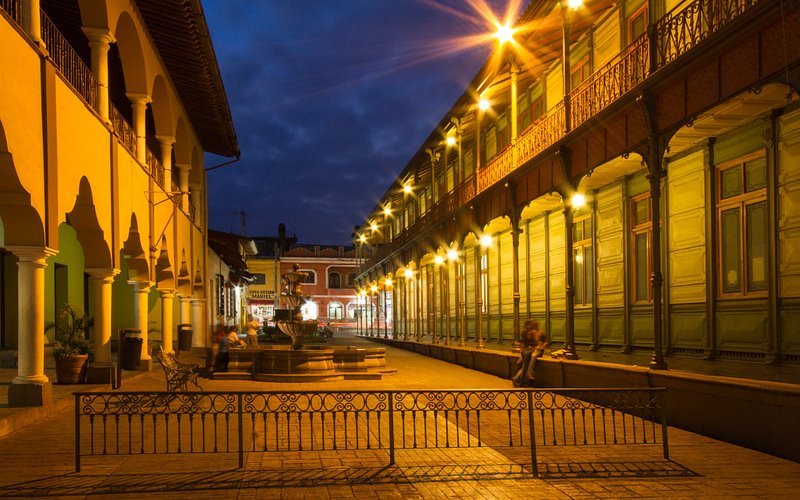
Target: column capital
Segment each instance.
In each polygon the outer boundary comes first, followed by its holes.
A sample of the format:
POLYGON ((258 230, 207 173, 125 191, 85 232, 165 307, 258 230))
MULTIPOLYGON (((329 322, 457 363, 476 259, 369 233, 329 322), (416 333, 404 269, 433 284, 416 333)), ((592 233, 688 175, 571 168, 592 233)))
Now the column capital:
POLYGON ((191 301, 193 305, 201 305, 205 303, 206 301, 206 299, 202 298, 190 298, 190 303, 191 301))
POLYGON ((120 270, 112 268, 111 269, 97 268, 85 268, 85 272, 90 275, 91 279, 102 280, 107 283, 113 283, 114 277, 120 273, 120 270))
POLYGON ((134 288, 134 293, 149 293, 151 288, 154 283, 147 281, 140 281, 135 280, 127 282, 134 288))
POLYGON ((177 163, 175 163, 174 166, 180 173, 189 173, 189 172, 192 168, 191 164, 177 163))
POLYGON ((88 39, 91 47, 93 43, 98 46, 104 46, 108 49, 109 44, 116 42, 114 35, 106 28, 82 27, 81 29, 88 39))
POLYGON ((159 134, 155 135, 155 137, 159 142, 162 146, 166 145, 170 146, 176 142, 176 140, 174 136, 166 135, 160 135, 159 134))
POLYGON ((150 95, 143 93, 132 93, 128 92, 130 93, 126 93, 126 97, 130 100, 132 104, 137 104, 146 105, 152 102, 150 95))
POLYGON ((162 298, 174 298, 176 295, 176 290, 174 289, 167 289, 157 288, 157 290, 160 294, 162 298))
POLYGON ((6 246, 5 249, 15 255, 19 260, 18 265, 22 267, 36 267, 47 268, 47 263, 46 261, 48 257, 56 255, 58 251, 48 247, 26 246, 6 246))

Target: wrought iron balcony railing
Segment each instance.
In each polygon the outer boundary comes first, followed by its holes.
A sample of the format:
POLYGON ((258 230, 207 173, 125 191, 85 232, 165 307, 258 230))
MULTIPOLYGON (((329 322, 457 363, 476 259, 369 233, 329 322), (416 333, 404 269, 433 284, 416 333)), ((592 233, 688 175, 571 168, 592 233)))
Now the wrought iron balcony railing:
POLYGON ((112 103, 109 107, 109 117, 111 121, 113 129, 119 141, 128 151, 135 158, 137 154, 137 137, 135 132, 132 127, 112 103))
POLYGON ((61 33, 56 26, 42 10, 41 13, 41 33, 42 39, 56 67, 76 93, 93 109, 97 111, 97 105, 98 85, 91 71, 61 33))
POLYGON ((169 191, 165 185, 165 170, 163 164, 149 148, 146 151, 146 160, 147 166, 151 175, 158 184, 167 191, 169 191))
POLYGON ((7 14, 16 24, 21 25, 22 20, 21 11, 21 0, 0 0, 0 8, 7 13, 7 14))

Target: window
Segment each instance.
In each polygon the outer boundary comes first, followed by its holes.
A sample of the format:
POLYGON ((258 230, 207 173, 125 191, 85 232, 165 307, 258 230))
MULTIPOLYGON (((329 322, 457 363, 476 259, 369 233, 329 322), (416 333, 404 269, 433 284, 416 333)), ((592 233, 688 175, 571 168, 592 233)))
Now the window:
POLYGON ((544 103, 543 96, 541 96, 531 101, 531 111, 532 121, 535 122, 538 118, 544 114, 544 103))
POLYGON ((574 90, 583 82, 589 78, 591 69, 588 56, 582 59, 572 67, 571 66, 570 90, 574 90))
POLYGON ((584 306, 592 305, 593 279, 592 219, 591 213, 578 217, 573 223, 573 250, 574 266, 573 271, 574 275, 575 305, 584 306))
POLYGON ((719 248, 718 261, 720 295, 727 296, 765 295, 768 286, 767 275, 767 253, 768 249, 767 230, 768 222, 766 194, 767 177, 765 152, 761 151, 736 160, 722 164, 718 168, 718 187, 717 206, 719 248))
POLYGON ((250 283, 251 284, 265 284, 266 282, 265 274, 263 273, 252 273, 253 279, 250 283))
POLYGON ((328 274, 328 288, 341 288, 341 279, 339 273, 333 272, 332 272, 328 274))
POLYGON ((300 272, 307 273, 306 275, 301 282, 303 284, 316 284, 316 275, 315 271, 307 269, 299 269, 298 271, 300 272))
POLYGON ((341 303, 333 302, 328 305, 328 319, 343 319, 343 307, 341 303))
POLYGON ((347 276, 347 285, 355 287, 356 275, 355 273, 348 273, 347 276))
POLYGON ((225 296, 224 279, 222 275, 216 275, 216 293, 217 315, 220 316, 225 316, 225 296))
POLYGON ((647 31, 648 21, 647 1, 642 6, 631 14, 628 18, 628 45, 641 36, 647 31))
POLYGON ((482 307, 481 309, 483 313, 488 313, 488 307, 489 287, 488 278, 488 254, 482 252, 480 259, 480 279, 481 291, 482 307))
POLYGON ((630 204, 631 237, 633 270, 632 275, 632 299, 635 303, 652 301, 652 291, 649 280, 652 270, 651 252, 652 240, 652 223, 649 191, 630 199, 630 204))

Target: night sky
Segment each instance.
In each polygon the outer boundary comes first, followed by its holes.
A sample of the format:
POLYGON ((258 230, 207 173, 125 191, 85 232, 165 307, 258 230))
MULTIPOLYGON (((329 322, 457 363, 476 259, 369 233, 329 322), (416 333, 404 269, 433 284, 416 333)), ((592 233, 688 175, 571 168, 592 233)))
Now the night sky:
MULTIPOLYGON (((425 139, 466 88, 493 48, 489 41, 464 49, 463 38, 485 33, 490 28, 478 12, 485 1, 478 0, 205 0, 203 4, 232 112, 242 155, 241 161, 208 173, 210 228, 240 233, 241 218, 233 212, 246 211, 247 236, 274 236, 281 221, 303 243, 350 244, 353 226, 362 222, 425 139)), ((486 0, 492 10, 504 17, 507 1, 486 0)), ((209 155, 205 165, 210 168, 226 159, 209 155)))

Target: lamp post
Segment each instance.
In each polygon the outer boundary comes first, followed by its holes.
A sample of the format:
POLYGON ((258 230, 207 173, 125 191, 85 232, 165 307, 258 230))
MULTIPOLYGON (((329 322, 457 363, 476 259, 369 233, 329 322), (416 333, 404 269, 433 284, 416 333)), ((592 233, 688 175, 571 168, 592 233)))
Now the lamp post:
POLYGON ((493 244, 493 240, 492 236, 488 234, 484 234, 480 239, 480 244, 477 248, 476 255, 476 285, 477 307, 477 312, 476 316, 477 322, 477 339, 476 348, 481 349, 485 347, 483 335, 483 312, 484 300, 486 300, 483 296, 483 277, 482 262, 485 248, 488 253, 488 249, 493 244))
POLYGON ((564 357, 567 359, 579 359, 575 348, 574 337, 574 301, 575 297, 574 280, 573 229, 573 224, 574 210, 582 207, 585 203, 585 199, 583 195, 576 193, 571 198, 565 199, 565 206, 564 210, 565 220, 565 277, 566 281, 565 292, 566 292, 565 333, 564 357))

